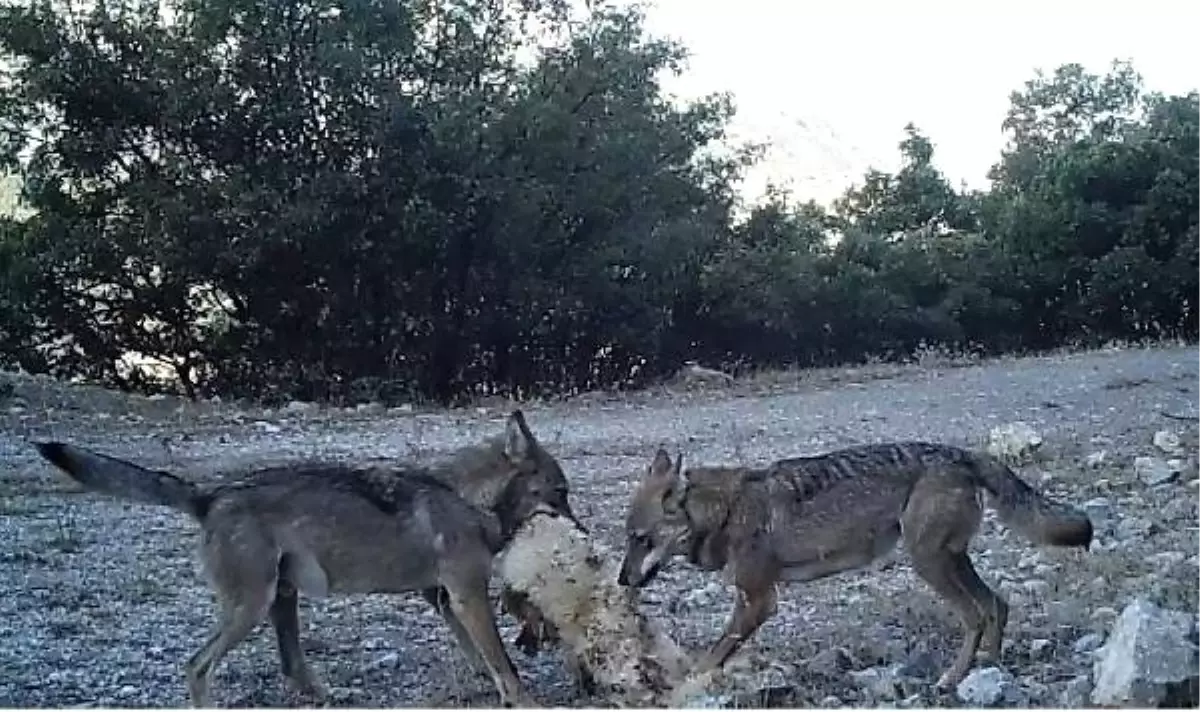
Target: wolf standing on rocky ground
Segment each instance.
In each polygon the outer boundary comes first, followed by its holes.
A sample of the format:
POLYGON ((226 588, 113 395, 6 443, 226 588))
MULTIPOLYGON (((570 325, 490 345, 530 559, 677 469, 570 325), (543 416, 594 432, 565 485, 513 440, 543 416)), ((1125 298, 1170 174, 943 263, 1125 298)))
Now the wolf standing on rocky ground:
POLYGON ((88 489, 119 498, 172 507, 190 514, 204 529, 201 558, 220 605, 220 622, 214 634, 186 665, 190 698, 198 706, 209 706, 209 681, 220 660, 266 618, 275 630, 283 674, 303 692, 321 698, 325 688, 305 660, 299 641, 298 597, 301 592, 319 598, 331 593, 392 593, 418 591, 440 611, 469 660, 489 673, 504 704, 532 705, 500 639, 488 594, 493 557, 528 513, 541 505, 574 520, 567 498, 567 481, 557 462, 537 442, 519 410, 509 416, 504 436, 464 449, 445 462, 427 470, 411 466, 361 467, 323 463, 298 463, 243 473, 232 483, 206 486, 59 442, 34 443, 41 455, 88 489))
POLYGON ((959 683, 970 669, 977 651, 994 660, 999 656, 1009 605, 978 577, 966 549, 982 520, 982 492, 986 492, 1003 522, 1036 544, 1088 548, 1093 534, 1092 524, 1083 512, 1045 498, 993 457, 942 444, 906 442, 853 447, 817 456, 779 460, 766 468, 700 467, 682 471, 682 454, 673 464, 667 452, 660 449, 635 491, 626 517, 627 547, 618 583, 640 588, 652 579, 668 559, 679 554, 706 571, 725 570, 739 590, 736 606, 724 632, 697 666, 701 673, 719 668, 775 611, 777 583, 810 581, 865 566, 890 551, 902 537, 916 573, 954 607, 966 633, 958 654, 936 683, 943 690, 959 683))

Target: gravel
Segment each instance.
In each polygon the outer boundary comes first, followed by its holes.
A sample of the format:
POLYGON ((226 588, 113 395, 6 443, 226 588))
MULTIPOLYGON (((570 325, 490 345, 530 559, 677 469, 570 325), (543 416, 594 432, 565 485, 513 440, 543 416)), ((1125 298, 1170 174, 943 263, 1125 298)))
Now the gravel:
MULTIPOLYGON (((757 462, 876 440, 918 438, 982 448, 992 427, 1021 420, 1045 439, 1023 476, 1041 488, 1087 507, 1099 520, 1092 552, 1037 550, 987 519, 972 551, 984 578, 1004 593, 1012 606, 1002 665, 1024 705, 1083 704, 1093 656, 1118 610, 1139 596, 1171 609, 1197 612, 1197 349, 1193 346, 1118 349, 979 363, 859 368, 788 374, 694 392, 651 391, 625 396, 594 394, 560 403, 524 405, 533 430, 560 460, 570 478, 575 509, 594 534, 619 549, 625 500, 658 444, 681 449, 690 463, 757 462), (1135 457, 1162 457, 1154 437, 1164 429, 1179 438, 1181 474, 1154 487, 1138 481, 1135 457)), ((440 412, 377 406, 346 410, 296 404, 277 410, 134 397, 32 377, 0 375, 14 384, 14 394, 0 401, 0 587, 0 707, 181 706, 187 702, 181 666, 207 636, 215 607, 193 561, 198 529, 179 513, 86 495, 39 462, 25 440, 53 437, 201 479, 225 469, 300 457, 432 459, 500 430, 508 404, 440 412)), ((931 690, 938 668, 947 664, 961 640, 955 618, 913 574, 900 551, 869 569, 782 590, 777 613, 746 646, 748 653, 774 661, 788 685, 763 696, 774 703, 861 705, 871 701, 854 675, 874 668, 906 671, 895 706, 955 706, 955 697, 931 690)), ((312 663, 331 686, 335 706, 495 705, 491 683, 468 672, 440 618, 416 596, 343 596, 302 604, 303 639, 312 663)), ((666 619, 679 643, 697 648, 715 640, 732 605, 732 590, 715 577, 676 564, 645 592, 643 612, 666 619)), ((270 632, 262 629, 226 659, 213 682, 214 701, 223 706, 299 705, 283 685, 270 632)), ((605 702, 578 698, 557 654, 529 658, 514 650, 514 661, 536 697, 548 705, 595 706, 605 702)), ((511 619, 501 619, 507 641, 516 634, 511 619)))

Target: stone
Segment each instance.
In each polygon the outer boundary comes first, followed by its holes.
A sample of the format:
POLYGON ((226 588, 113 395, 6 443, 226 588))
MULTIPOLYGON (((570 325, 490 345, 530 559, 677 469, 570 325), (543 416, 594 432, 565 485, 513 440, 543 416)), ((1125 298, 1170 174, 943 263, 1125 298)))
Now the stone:
POLYGON ((704 366, 692 361, 688 361, 680 368, 675 377, 675 383, 689 387, 722 386, 732 385, 734 378, 728 373, 704 366))
POLYGON ((1147 519, 1139 517, 1128 517, 1123 519, 1117 524, 1116 531, 1117 537, 1122 540, 1135 539, 1140 539, 1150 534, 1154 528, 1153 523, 1147 519))
POLYGON ((293 413, 302 413, 309 412, 316 409, 316 405, 310 402, 295 400, 288 403, 283 409, 284 412, 293 413))
POLYGON ((1073 678, 1064 685, 1058 697, 1059 704, 1066 708, 1079 708, 1089 706, 1089 696, 1092 690, 1092 684, 1090 678, 1084 674, 1073 678))
POLYGON ((892 701, 903 695, 899 685, 897 670, 884 666, 877 666, 862 670, 850 672, 850 676, 856 685, 866 693, 871 700, 878 701, 892 701))
POLYGON ((1083 503, 1081 507, 1088 516, 1097 530, 1108 530, 1112 523, 1113 517, 1113 508, 1110 500, 1105 497, 1096 497, 1083 503))
POLYGON ((1090 654, 1101 648, 1104 643, 1104 636, 1096 633, 1089 633, 1082 636, 1073 644, 1072 649, 1075 653, 1082 654, 1090 654))
POLYGON ((1177 459, 1165 460, 1158 457, 1140 456, 1134 459, 1134 469, 1136 477, 1147 486, 1156 486, 1169 483, 1178 478, 1184 468, 1184 461, 1177 459))
POLYGON ((1200 652, 1197 647, 1195 614, 1162 609, 1144 599, 1137 599, 1128 605, 1114 623, 1107 642, 1098 652, 1093 667, 1094 688, 1091 694, 1091 703, 1103 706, 1156 707, 1163 704, 1174 706, 1197 706, 1196 692, 1200 677, 1200 652))
POLYGON ((1166 454, 1175 454, 1181 451, 1181 443, 1178 434, 1169 430, 1160 430, 1155 433, 1152 440, 1154 446, 1166 454))
POLYGON ((1014 679, 1011 674, 997 667, 991 666, 972 670, 957 686, 956 693, 959 700, 969 705, 977 707, 989 707, 997 705, 1006 700, 1015 697, 1016 688, 1014 679))
POLYGON ((1053 643, 1050 639, 1039 638, 1029 641, 1029 650, 1031 657, 1040 659, 1048 657, 1049 654, 1053 647, 1053 643))
POLYGON ((988 453, 1003 461, 1018 464, 1026 460, 1042 446, 1043 438, 1032 426, 1023 421, 1015 421, 992 429, 989 434, 988 453))

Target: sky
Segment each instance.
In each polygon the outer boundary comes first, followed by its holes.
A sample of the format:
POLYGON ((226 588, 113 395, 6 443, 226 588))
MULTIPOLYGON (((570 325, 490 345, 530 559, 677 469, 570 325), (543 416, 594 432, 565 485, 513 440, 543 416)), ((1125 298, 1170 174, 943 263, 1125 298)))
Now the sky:
MULTIPOLYGON (((953 183, 986 188, 986 173, 1005 143, 1001 128, 1010 95, 1041 68, 1047 71, 1074 61, 1099 74, 1115 59, 1131 60, 1151 90, 1182 94, 1200 86, 1196 31, 1200 24, 1200 3, 1145 0, 1116 4, 1059 0, 950 3, 914 0, 901 3, 878 0, 651 0, 648 15, 649 31, 681 41, 693 52, 686 75, 666 83, 667 89, 685 98, 715 91, 731 91, 739 108, 737 123, 748 138, 785 135, 795 120, 826 126, 864 160, 884 170, 895 170, 904 125, 911 121, 935 143, 935 162, 953 183)), ((771 171, 787 173, 805 170, 786 158, 771 165, 771 171)))

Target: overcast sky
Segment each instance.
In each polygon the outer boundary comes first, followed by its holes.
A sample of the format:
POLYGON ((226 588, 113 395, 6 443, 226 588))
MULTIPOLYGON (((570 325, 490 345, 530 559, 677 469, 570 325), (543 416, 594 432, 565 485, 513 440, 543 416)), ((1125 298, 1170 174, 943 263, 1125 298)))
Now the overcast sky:
POLYGON ((667 88, 685 96, 716 90, 733 91, 742 120, 749 126, 780 123, 780 118, 822 122, 875 162, 894 163, 904 123, 914 122, 936 143, 936 162, 952 181, 983 188, 986 173, 1004 143, 1000 125, 1007 108, 1009 94, 1033 76, 1035 68, 1051 69, 1075 61, 1094 71, 1104 71, 1113 58, 1130 59, 1152 89, 1181 94, 1198 86, 1197 30, 1200 25, 1200 3, 1145 0, 1117 4, 1060 0, 948 3, 914 0, 901 3, 878 0, 657 0, 648 17, 651 31, 681 40, 694 52, 688 73, 667 88))

